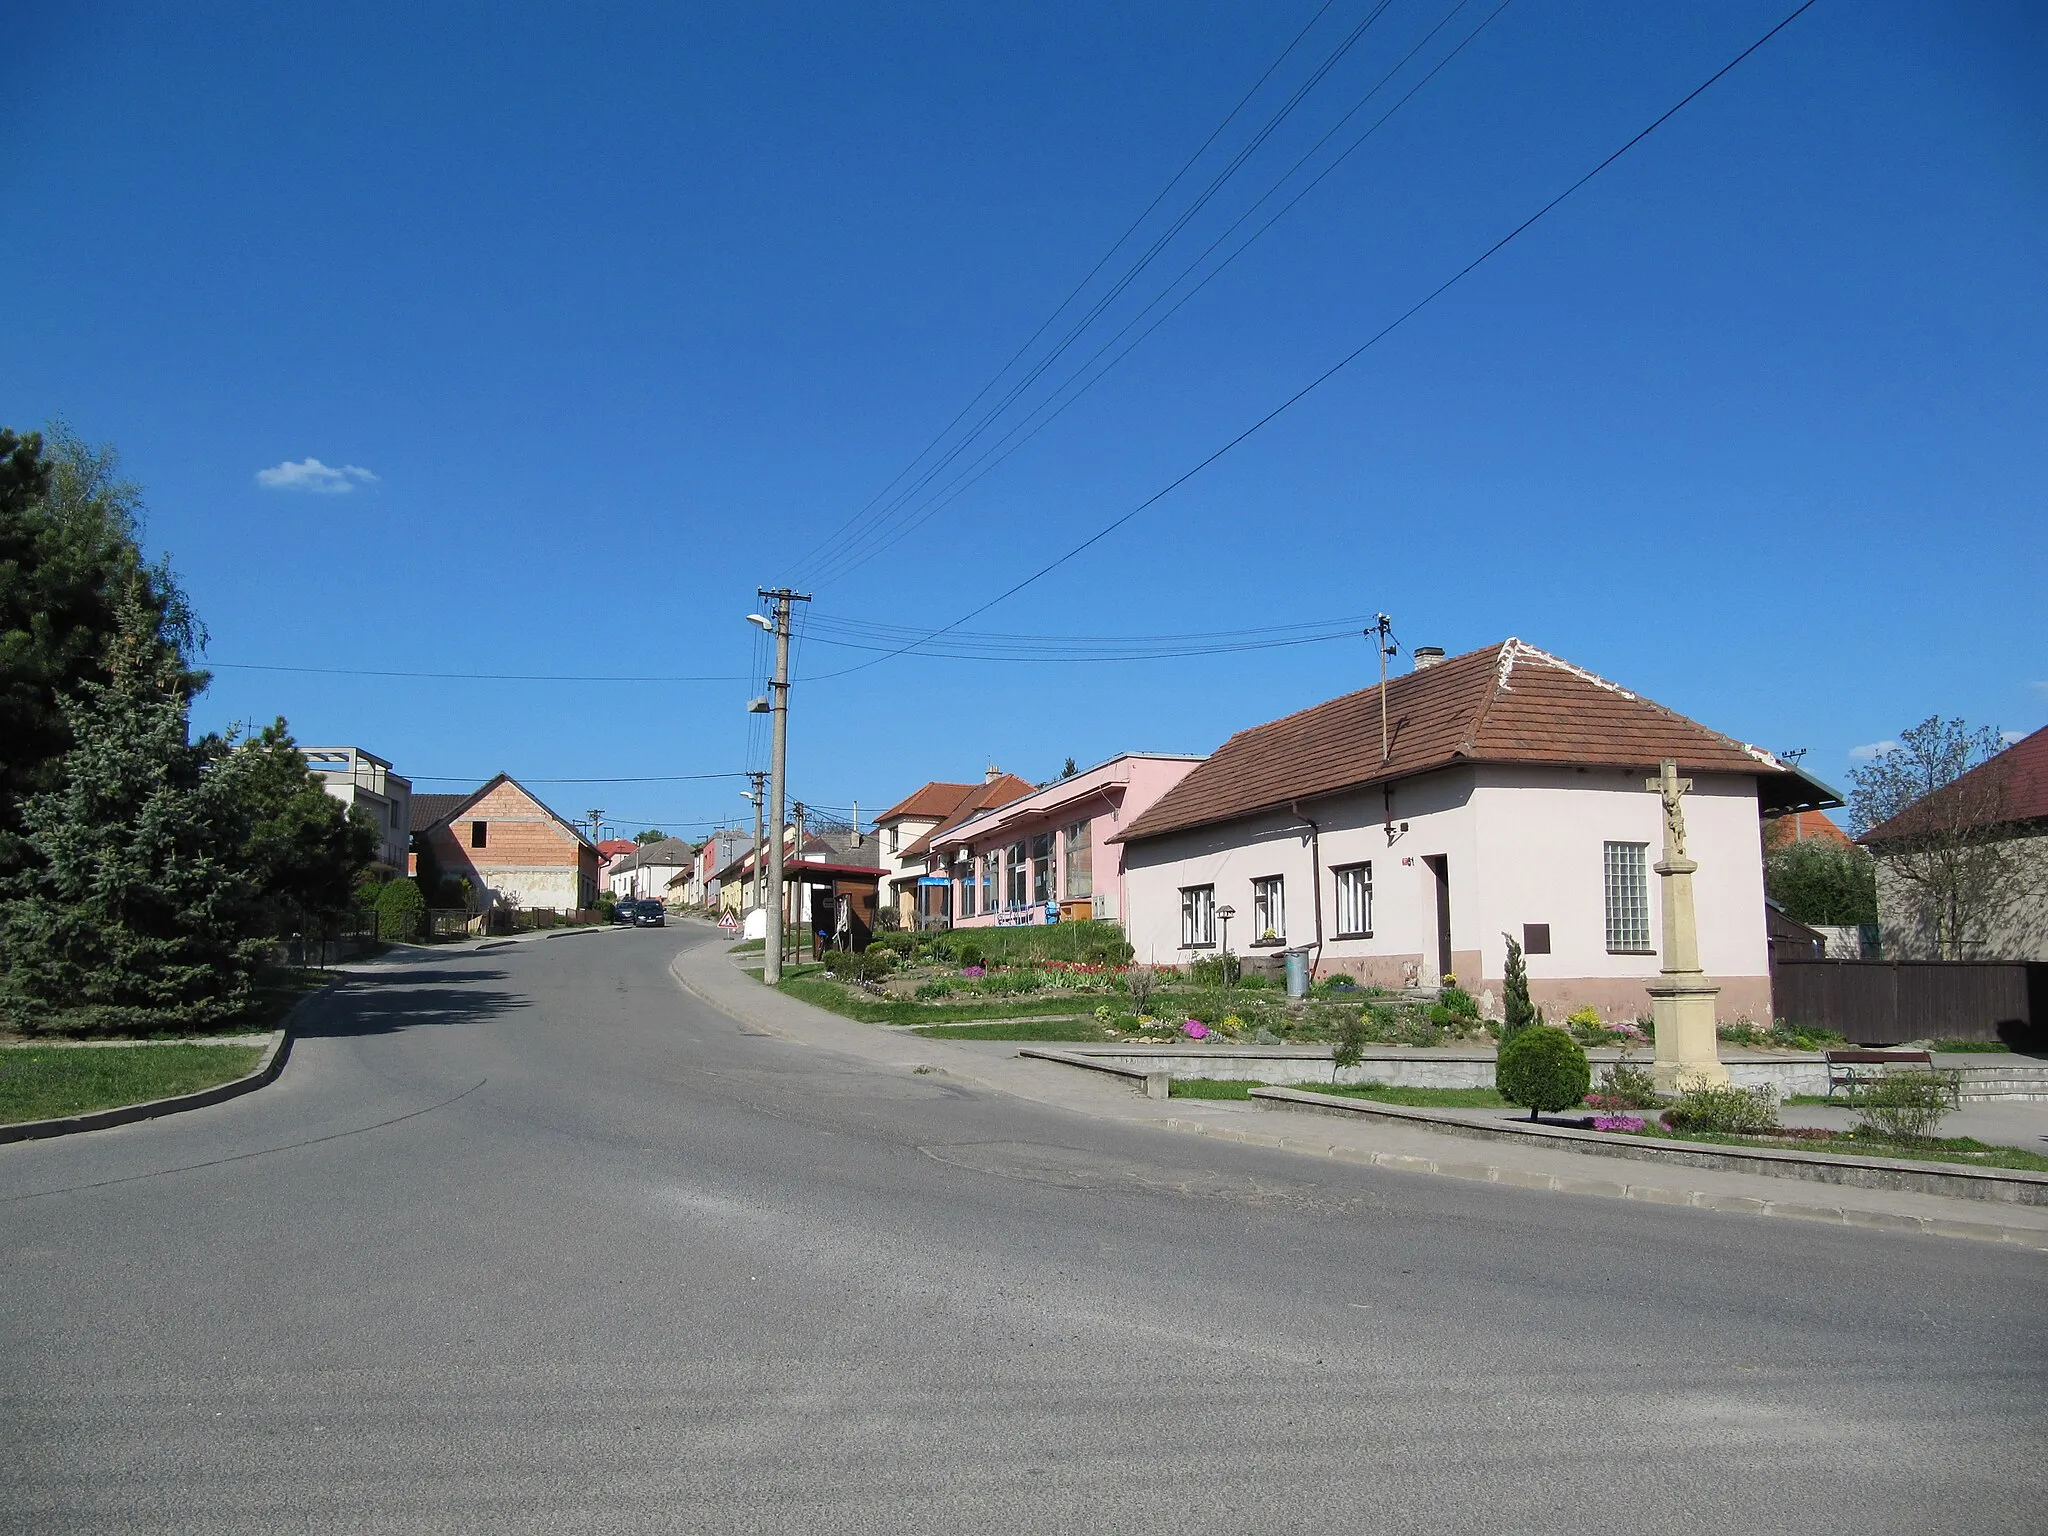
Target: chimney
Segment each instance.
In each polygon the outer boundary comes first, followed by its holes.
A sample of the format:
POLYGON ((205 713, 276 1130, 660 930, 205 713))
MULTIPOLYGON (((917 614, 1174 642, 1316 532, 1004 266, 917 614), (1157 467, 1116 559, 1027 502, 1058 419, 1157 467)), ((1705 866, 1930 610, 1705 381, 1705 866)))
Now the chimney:
POLYGON ((1418 646, 1413 648, 1411 653, 1414 672, 1425 670, 1442 662, 1445 654, 1442 646, 1418 646))
POLYGON ((998 766, 991 764, 986 766, 984 776, 984 784, 991 784, 1001 777, 1003 772, 998 766))

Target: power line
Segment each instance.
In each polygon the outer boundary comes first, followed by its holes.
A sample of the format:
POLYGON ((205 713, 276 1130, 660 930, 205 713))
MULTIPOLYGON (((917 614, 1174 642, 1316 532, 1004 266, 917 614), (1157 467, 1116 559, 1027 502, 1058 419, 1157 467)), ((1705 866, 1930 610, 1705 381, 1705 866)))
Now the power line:
MULTIPOLYGON (((586 785, 691 782, 746 777, 746 773, 734 771, 702 774, 557 778, 517 776, 521 784, 586 785)), ((414 774, 406 776, 413 782, 483 783, 495 776, 490 774, 460 776, 414 774)))
POLYGON ((210 669, 353 677, 397 678, 445 681, 493 681, 587 683, 698 683, 746 681, 744 675, 626 675, 506 674, 319 667, 225 662, 208 660, 203 664, 210 669))
MULTIPOLYGON (((1067 332, 990 410, 877 516, 882 524, 972 444, 1102 314, 1233 177, 1389 7, 1391 0, 1381 0, 1337 45, 1169 225, 1067 332)), ((894 485, 928 455, 1023 356, 1059 315, 1065 311, 1216 139, 1328 9, 1328 1, 1147 208, 1082 281, 941 433, 889 482, 894 485)), ((815 568, 820 579, 834 575, 845 550, 826 547, 868 514, 887 492, 887 488, 818 547, 826 551, 815 568)), ((858 545, 867 535, 866 530, 847 542, 858 545)))
POLYGON ((1292 408, 1458 284, 1624 156, 1810 9, 1816 0, 1806 0, 1656 118, 1466 264, 1314 378, 1183 473, 1061 555, 1002 592, 948 624, 898 648, 849 667, 809 679, 814 682, 849 675, 910 652, 999 605, 1090 548, 1208 468, 1292 408))
POLYGON ((1450 12, 1238 217, 1099 348, 954 479, 910 513, 909 518, 875 542, 870 530, 868 547, 850 555, 834 574, 845 576, 919 528, 1038 435, 1096 385, 1279 222, 1478 38, 1512 1, 1502 0, 1480 23, 1293 196, 1093 375, 1074 388, 1122 339, 1204 263, 1402 69, 1470 2, 1459 0, 1450 12))

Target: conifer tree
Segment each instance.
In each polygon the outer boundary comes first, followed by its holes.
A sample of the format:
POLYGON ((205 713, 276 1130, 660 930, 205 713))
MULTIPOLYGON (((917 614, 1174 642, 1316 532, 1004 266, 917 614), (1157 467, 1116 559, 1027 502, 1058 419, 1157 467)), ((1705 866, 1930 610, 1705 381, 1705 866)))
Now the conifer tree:
POLYGON ((139 582, 123 597, 106 683, 86 682, 61 702, 71 746, 62 759, 59 786, 27 799, 20 818, 31 858, 11 873, 0 918, 0 1017, 23 1032, 87 1034, 204 1029, 230 1024, 252 1002, 254 973, 267 944, 246 930, 253 886, 237 855, 244 842, 245 814, 236 799, 238 774, 220 772, 227 744, 210 737, 196 745, 188 741, 188 670, 160 641, 160 616, 139 582))
POLYGON ((1536 1022, 1536 1014, 1530 998, 1526 968, 1521 944, 1512 935, 1504 935, 1507 944, 1501 1041, 1503 1045, 1521 1030, 1536 1022))

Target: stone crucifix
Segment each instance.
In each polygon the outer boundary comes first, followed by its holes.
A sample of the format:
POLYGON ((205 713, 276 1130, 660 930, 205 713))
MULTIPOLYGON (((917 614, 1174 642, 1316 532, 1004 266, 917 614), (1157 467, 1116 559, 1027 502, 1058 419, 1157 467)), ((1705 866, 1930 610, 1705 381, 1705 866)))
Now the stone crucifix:
POLYGON ((1678 778, 1676 761, 1667 759, 1661 763, 1658 777, 1646 780, 1644 788, 1660 795, 1663 807, 1665 832, 1664 859, 1668 861, 1686 858, 1685 825, 1681 797, 1693 788, 1693 780, 1678 778))
POLYGON ((1699 866, 1687 856, 1682 798, 1693 786, 1692 780, 1679 778, 1675 760, 1662 760, 1658 776, 1645 781, 1645 788, 1661 797, 1664 826, 1664 855, 1654 867, 1662 889, 1662 964, 1659 979, 1648 984, 1655 1027, 1655 1081, 1666 1092, 1701 1083, 1727 1083, 1730 1076, 1718 1056, 1716 1001, 1720 988, 1702 973, 1692 879, 1699 866))

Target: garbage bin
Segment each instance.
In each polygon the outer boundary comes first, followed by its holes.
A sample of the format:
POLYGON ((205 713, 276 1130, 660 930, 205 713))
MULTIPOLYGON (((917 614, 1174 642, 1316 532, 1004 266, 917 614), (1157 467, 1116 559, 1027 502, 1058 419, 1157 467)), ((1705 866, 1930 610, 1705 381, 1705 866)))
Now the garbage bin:
POLYGON ((1290 948, 1284 951, 1286 986, 1287 995, 1292 999, 1305 999, 1309 994, 1309 948, 1290 948))

